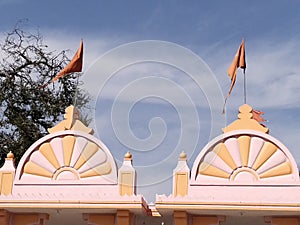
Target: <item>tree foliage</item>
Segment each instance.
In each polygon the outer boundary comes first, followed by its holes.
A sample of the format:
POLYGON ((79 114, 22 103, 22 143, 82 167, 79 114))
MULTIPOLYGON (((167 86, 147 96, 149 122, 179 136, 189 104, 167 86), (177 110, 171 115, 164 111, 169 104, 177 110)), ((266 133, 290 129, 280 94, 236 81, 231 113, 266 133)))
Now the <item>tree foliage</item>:
POLYGON ((89 97, 82 89, 78 88, 77 76, 80 74, 71 74, 64 77, 58 81, 49 85, 45 88, 40 87, 53 78, 69 61, 65 51, 56 52, 48 50, 48 46, 43 43, 43 38, 38 32, 34 33, 25 31, 17 27, 6 35, 4 40, 0 42, 1 59, 0 64, 0 141, 1 163, 10 150, 15 154, 16 161, 18 161, 26 150, 37 140, 48 133, 47 129, 55 125, 58 121, 62 120, 65 108, 74 103, 75 93, 77 98, 76 102, 78 107, 84 107, 89 102, 89 97))

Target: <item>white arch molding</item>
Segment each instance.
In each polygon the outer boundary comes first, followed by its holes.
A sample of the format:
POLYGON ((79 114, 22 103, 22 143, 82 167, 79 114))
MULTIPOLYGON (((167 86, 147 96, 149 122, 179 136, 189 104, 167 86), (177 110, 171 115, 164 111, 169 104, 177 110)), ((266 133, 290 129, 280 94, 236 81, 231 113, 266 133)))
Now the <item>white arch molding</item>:
POLYGON ((252 184, 291 184, 299 182, 299 174, 297 165, 289 150, 278 140, 268 134, 259 131, 251 130, 237 130, 228 132, 217 137, 207 144, 200 153, 194 162, 191 174, 191 185, 212 184, 243 184, 247 185, 252 184))
POLYGON ((115 161, 108 148, 99 140, 93 136, 85 132, 69 130, 49 134, 35 142, 26 152, 21 159, 16 172, 15 184, 78 184, 82 183, 87 184, 117 184, 117 167, 115 161))

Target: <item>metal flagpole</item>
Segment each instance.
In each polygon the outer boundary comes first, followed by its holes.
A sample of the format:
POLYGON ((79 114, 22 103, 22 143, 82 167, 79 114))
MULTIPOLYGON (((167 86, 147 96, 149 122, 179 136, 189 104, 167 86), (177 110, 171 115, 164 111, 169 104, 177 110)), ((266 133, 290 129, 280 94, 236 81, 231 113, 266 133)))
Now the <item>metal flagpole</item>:
POLYGON ((82 74, 84 72, 78 72, 78 74, 76 84, 76 88, 73 103, 74 101, 73 105, 75 109, 77 102, 78 87, 79 83, 79 78, 82 74))
POLYGON ((246 104, 246 79, 245 70, 244 73, 244 104, 246 104))

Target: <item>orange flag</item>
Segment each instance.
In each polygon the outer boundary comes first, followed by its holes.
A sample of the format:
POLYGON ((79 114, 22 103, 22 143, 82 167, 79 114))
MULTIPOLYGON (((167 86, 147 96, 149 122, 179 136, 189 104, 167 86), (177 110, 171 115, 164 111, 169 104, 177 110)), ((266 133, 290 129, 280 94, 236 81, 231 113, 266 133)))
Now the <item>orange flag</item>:
POLYGON ((67 66, 62 70, 52 79, 50 83, 53 82, 54 82, 59 79, 65 75, 70 74, 68 73, 78 72, 82 72, 83 58, 83 43, 81 40, 80 45, 80 46, 73 58, 67 66))
POLYGON ((266 120, 260 115, 264 115, 264 112, 257 110, 252 109, 254 110, 252 110, 253 120, 254 118, 257 122, 262 123, 260 122, 265 122, 266 120))
POLYGON ((236 80, 236 75, 238 67, 239 68, 243 69, 244 74, 245 72, 246 67, 245 48, 244 39, 243 39, 241 44, 230 66, 227 72, 231 80, 231 83, 230 88, 228 94, 225 100, 223 111, 224 113, 226 102, 230 95, 236 80))

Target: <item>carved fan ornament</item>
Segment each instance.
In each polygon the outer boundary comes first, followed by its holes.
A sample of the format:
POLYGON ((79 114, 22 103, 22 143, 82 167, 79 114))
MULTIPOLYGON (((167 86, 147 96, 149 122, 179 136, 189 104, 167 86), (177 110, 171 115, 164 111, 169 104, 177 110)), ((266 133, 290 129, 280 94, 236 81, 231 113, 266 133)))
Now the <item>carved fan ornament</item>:
POLYGON ((105 175, 111 173, 111 164, 107 160, 106 153, 96 144, 82 137, 78 137, 71 135, 53 138, 50 142, 42 144, 37 151, 33 152, 29 160, 24 167, 24 173, 47 178, 54 180, 78 180, 84 178, 101 175, 105 175))
POLYGON ((108 175, 114 179, 116 178, 115 174, 114 161, 109 151, 101 142, 97 143, 96 139, 90 135, 94 131, 86 126, 79 120, 79 113, 77 109, 71 106, 66 109, 65 120, 64 120, 54 127, 48 130, 50 134, 43 138, 46 139, 34 148, 26 157, 23 168, 19 175, 19 179, 25 178, 25 180, 71 181, 82 180, 82 179, 99 177, 104 175, 108 175))
POLYGON ((289 160, 282 150, 272 143, 259 137, 253 137, 249 135, 244 135, 237 137, 232 137, 218 144, 204 156, 203 160, 198 169, 199 174, 215 177, 218 177, 233 180, 244 180, 253 181, 262 179, 290 174, 292 173, 292 166, 289 160))

